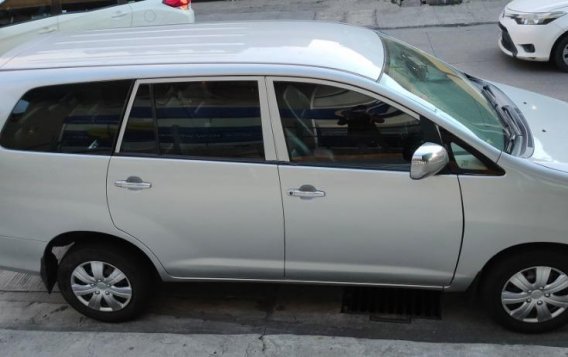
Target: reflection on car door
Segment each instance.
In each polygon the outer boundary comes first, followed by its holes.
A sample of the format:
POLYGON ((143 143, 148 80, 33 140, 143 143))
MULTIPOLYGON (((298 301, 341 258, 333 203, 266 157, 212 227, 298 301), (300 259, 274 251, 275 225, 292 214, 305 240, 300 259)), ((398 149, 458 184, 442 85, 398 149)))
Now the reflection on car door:
POLYGON ((290 162, 279 165, 285 220, 286 261, 285 272, 287 279, 441 286, 451 281, 458 258, 462 235, 462 209, 458 180, 455 175, 444 174, 416 181, 409 178, 410 159, 415 149, 427 141, 440 141, 433 124, 385 100, 379 100, 371 93, 362 93, 348 86, 328 85, 320 81, 293 81, 275 78, 268 87, 274 89, 271 100, 273 124, 279 161, 290 162))
POLYGON ((59 17, 59 30, 66 31, 113 28, 130 27, 132 22, 132 14, 130 5, 126 4, 118 5, 118 0, 108 0, 94 1, 61 0, 61 9, 62 13, 59 17))
POLYGON ((110 212, 116 226, 140 240, 154 252, 169 274, 180 277, 279 279, 283 277, 284 252, 283 217, 278 175, 266 102, 265 86, 258 86, 259 78, 239 78, 219 80, 142 81, 137 91, 122 138, 118 154, 111 159, 108 176, 108 196, 110 212))
POLYGON ((38 35, 47 34, 57 31, 58 27, 57 20, 53 15, 54 11, 51 0, 5 0, 0 6, 0 53, 4 53, 10 49, 38 35))

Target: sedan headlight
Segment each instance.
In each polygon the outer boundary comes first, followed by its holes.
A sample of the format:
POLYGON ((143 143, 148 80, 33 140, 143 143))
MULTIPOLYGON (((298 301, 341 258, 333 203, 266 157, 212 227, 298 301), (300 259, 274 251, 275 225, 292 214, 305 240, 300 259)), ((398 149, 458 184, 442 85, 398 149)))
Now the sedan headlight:
POLYGON ((567 14, 567 12, 561 11, 552 12, 544 13, 522 13, 524 14, 516 13, 512 13, 505 10, 504 16, 509 17, 516 21, 519 25, 545 25, 567 14))

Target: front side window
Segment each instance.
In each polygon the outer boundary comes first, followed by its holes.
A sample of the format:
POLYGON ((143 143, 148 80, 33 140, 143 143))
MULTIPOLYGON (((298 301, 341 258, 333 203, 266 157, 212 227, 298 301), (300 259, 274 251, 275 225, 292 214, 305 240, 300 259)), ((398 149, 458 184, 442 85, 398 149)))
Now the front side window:
POLYGON ((24 1, 20 0, 7 0, 0 4, 0 28, 25 22, 41 19, 52 15, 52 9, 51 0, 28 0, 24 1))
POLYGON ((6 123, 0 135, 0 145, 9 149, 32 151, 62 153, 77 153, 107 155, 111 153, 127 98, 131 85, 131 81, 113 81, 52 86, 33 89, 27 93, 23 97, 16 105, 6 123))
POLYGON ((306 83, 286 82, 275 82, 275 89, 290 161, 300 164, 311 164, 339 166, 364 167, 400 171, 408 171, 412 154, 424 141, 424 136, 420 121, 395 107, 384 102, 352 90, 327 85, 306 83))
POLYGON ((139 88, 131 112, 121 146, 121 153, 197 158, 230 159, 253 161, 265 160, 258 86, 257 81, 200 81, 196 82, 141 84, 139 88))
POLYGON ((100 9, 106 7, 113 6, 118 4, 118 0, 61 0, 61 7, 63 13, 70 13, 90 11, 100 9))

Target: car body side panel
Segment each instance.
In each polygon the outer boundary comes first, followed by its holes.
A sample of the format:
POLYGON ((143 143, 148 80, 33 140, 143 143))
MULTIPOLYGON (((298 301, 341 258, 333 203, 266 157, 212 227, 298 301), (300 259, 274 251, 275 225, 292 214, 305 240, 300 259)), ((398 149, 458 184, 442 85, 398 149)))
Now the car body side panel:
POLYGON ((504 154, 499 163, 507 173, 503 176, 488 177, 470 176, 460 176, 464 204, 465 216, 464 238, 462 251, 451 290, 462 290, 467 288, 472 280, 492 257, 505 249, 522 244, 539 242, 568 244, 568 174, 547 169, 529 161, 517 158, 504 154))
POLYGON ((0 214, 2 221, 0 228, 0 236, 47 241, 62 233, 78 230, 83 231, 101 231, 101 227, 112 227, 106 201, 106 171, 110 157, 98 156, 29 152, 0 149, 0 182, 5 183, 0 186, 0 214))
POLYGON ((9 269, 9 270, 35 274, 39 274, 40 270, 40 262, 44 252, 47 242, 31 239, 26 239, 0 236, 0 269, 9 269))

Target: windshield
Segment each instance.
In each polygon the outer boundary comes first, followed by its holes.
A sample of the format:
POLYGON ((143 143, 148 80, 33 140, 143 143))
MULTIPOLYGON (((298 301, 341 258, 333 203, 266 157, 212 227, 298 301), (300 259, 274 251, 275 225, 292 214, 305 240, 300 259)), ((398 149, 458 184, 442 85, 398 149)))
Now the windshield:
POLYGON ((403 88, 435 106, 461 123, 481 139, 500 150, 504 150, 506 145, 506 132, 503 126, 499 115, 479 88, 461 73, 441 61, 426 53, 406 45, 393 39, 380 35, 385 47, 385 65, 383 76, 388 76, 403 88))

